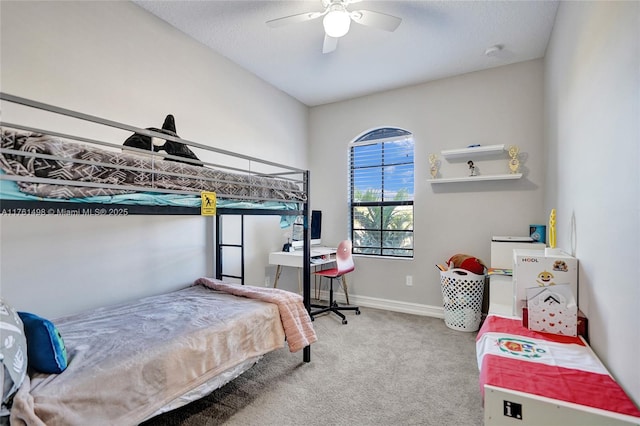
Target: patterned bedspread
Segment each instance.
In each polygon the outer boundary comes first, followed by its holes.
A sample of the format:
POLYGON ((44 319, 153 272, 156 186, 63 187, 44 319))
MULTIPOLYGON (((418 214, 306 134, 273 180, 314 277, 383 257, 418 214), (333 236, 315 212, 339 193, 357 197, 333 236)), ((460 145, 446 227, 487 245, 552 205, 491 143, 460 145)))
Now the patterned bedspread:
POLYGON ((71 182, 89 182, 104 185, 121 185, 139 187, 141 192, 156 189, 198 192, 203 191, 213 191, 221 198, 228 196, 238 199, 251 199, 255 197, 265 200, 305 201, 306 196, 294 182, 275 178, 236 173, 230 173, 208 167, 201 167, 173 161, 155 161, 149 156, 106 150, 45 135, 2 128, 1 148, 15 151, 0 153, 0 167, 6 174, 60 180, 60 184, 52 183, 19 181, 18 185, 21 191, 41 197, 65 199, 104 195, 113 195, 137 192, 136 190, 103 187, 74 186, 71 182), (37 155, 33 156, 20 155, 22 152, 37 155), (63 160, 51 158, 51 156, 63 157, 63 160))

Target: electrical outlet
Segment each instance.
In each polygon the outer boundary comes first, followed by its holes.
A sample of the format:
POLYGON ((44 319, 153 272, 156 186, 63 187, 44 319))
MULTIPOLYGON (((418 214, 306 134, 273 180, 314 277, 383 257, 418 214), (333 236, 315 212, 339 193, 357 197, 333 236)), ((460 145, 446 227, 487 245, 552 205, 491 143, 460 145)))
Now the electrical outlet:
POLYGON ((406 278, 406 285, 408 286, 412 286, 413 284, 413 279, 412 275, 407 275, 406 278))
POLYGON ((265 276, 264 282, 264 286, 266 287, 270 287, 271 285, 270 280, 270 276, 265 276))

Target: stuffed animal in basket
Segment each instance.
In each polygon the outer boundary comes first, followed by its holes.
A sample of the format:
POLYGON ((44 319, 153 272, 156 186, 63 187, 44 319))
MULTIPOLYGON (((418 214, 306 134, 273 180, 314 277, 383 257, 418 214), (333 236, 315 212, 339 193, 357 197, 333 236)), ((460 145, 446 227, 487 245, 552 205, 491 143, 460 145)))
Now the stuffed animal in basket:
POLYGON ((465 254, 454 254, 447 262, 448 268, 450 269, 457 268, 466 270, 474 274, 479 275, 484 275, 485 269, 486 267, 482 261, 476 257, 465 254))
MULTIPOLYGON (((184 144, 159 138, 151 137, 135 133, 125 140, 123 145, 146 150, 152 149, 156 152, 163 150, 168 154, 193 160, 199 160, 197 156, 184 144)), ((167 115, 161 129, 150 127, 146 129, 176 137, 179 137, 176 132, 175 120, 173 115, 167 115)), ((195 165, 203 165, 197 163, 189 162, 184 163, 195 165)), ((176 159, 168 159, 175 161, 181 161, 176 159)))

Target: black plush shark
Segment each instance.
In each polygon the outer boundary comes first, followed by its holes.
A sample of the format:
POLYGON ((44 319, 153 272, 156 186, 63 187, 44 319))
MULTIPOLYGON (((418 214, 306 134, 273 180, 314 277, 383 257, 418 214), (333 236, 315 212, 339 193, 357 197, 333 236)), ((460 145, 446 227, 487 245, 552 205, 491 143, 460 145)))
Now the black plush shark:
MULTIPOLYGON (((195 154, 184 144, 154 137, 150 137, 136 133, 125 140, 124 145, 149 151, 152 149, 156 152, 163 150, 168 154, 200 161, 195 154)), ((161 129, 151 127, 146 129, 156 132, 163 133, 176 137, 179 137, 176 132, 174 115, 168 114, 165 119, 161 129)), ((196 165, 203 165, 201 164, 191 163, 185 161, 185 163, 196 165)), ((169 160, 180 161, 176 159, 166 158, 169 160)))

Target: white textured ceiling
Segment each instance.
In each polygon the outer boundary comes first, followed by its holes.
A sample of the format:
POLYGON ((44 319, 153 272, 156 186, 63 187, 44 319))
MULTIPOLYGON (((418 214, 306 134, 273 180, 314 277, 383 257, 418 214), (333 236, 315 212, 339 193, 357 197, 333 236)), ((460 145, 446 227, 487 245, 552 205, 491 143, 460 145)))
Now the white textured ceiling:
POLYGON ((403 21, 394 33, 352 23, 349 33, 340 39, 336 51, 322 54, 324 32, 321 19, 275 28, 267 27, 266 21, 304 12, 323 10, 321 0, 273 1, 236 0, 232 1, 158 1, 132 0, 138 5, 310 107, 460 74, 543 57, 553 26, 559 1, 382 1, 362 1, 349 5, 350 10, 366 9, 400 17, 403 21), (504 49, 494 56, 485 56, 485 50, 492 45, 502 45, 504 49))

